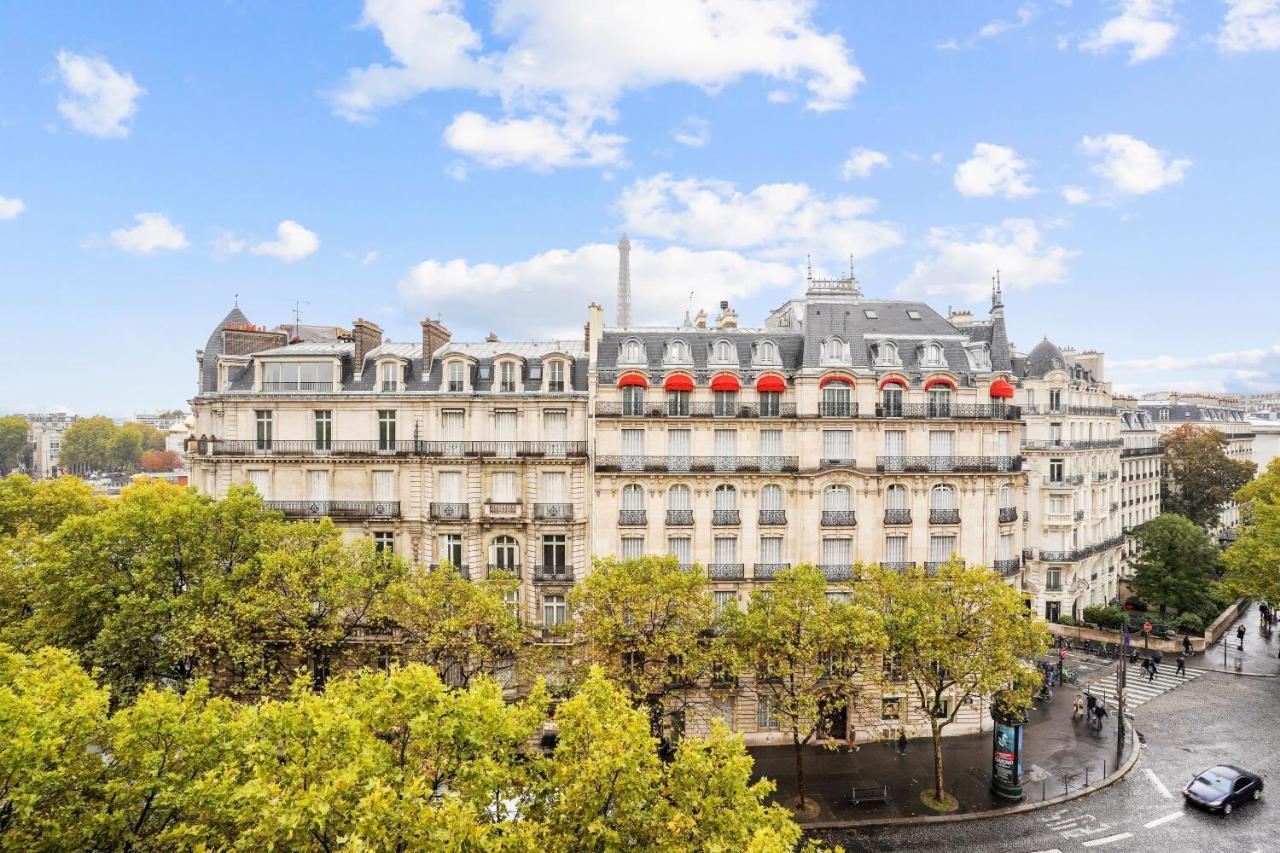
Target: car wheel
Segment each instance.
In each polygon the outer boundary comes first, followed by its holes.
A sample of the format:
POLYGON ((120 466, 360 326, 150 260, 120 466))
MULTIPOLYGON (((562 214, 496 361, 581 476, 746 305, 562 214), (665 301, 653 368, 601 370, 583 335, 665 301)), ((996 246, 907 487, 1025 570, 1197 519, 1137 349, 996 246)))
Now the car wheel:
POLYGON ((1255 801, 1260 800, 1262 793, 1261 789, 1258 788, 1253 791, 1252 795, 1252 799, 1255 801))
POLYGON ((1225 816, 1230 815, 1233 809, 1232 804, 1228 803, 1223 806, 1222 810, 1222 814, 1225 816))

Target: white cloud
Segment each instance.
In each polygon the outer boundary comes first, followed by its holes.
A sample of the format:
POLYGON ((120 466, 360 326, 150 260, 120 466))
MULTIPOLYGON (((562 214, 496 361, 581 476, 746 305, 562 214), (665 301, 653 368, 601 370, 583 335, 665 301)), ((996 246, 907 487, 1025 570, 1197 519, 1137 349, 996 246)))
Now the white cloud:
POLYGON ((1023 289, 1064 281, 1068 274, 1067 263, 1080 252, 1047 243, 1034 221, 1024 219, 1006 219, 998 225, 985 227, 972 234, 953 228, 935 228, 930 231, 927 243, 933 253, 931 257, 916 263, 912 271, 898 286, 898 291, 905 295, 925 298, 948 295, 957 295, 971 301, 978 301, 990 293, 992 275, 999 269, 1006 288, 1023 289))
POLYGON ((223 229, 218 229, 211 245, 212 250, 216 256, 223 257, 238 254, 248 248, 248 241, 244 238, 229 230, 223 229))
POLYGON ((812 21, 812 0, 647 0, 599 0, 586 6, 578 0, 497 0, 492 7, 490 38, 504 46, 485 53, 485 37, 463 17, 461 0, 366 0, 360 26, 379 30, 391 62, 353 69, 330 96, 336 113, 352 121, 369 121, 378 111, 429 91, 464 89, 500 99, 504 115, 499 120, 472 118, 445 143, 467 142, 461 149, 491 166, 526 165, 537 167, 618 162, 622 139, 594 131, 594 123, 617 121, 617 102, 627 92, 680 82, 713 93, 747 76, 758 75, 807 89, 806 107, 820 112, 845 106, 865 77, 851 59, 842 36, 820 31, 812 21), (534 152, 510 139, 513 132, 535 135, 544 148, 534 152), (486 143, 480 135, 497 135, 500 140, 486 143))
POLYGON ((77 130, 102 138, 123 138, 128 136, 130 129, 126 122, 137 112, 137 101, 147 91, 136 83, 130 73, 120 73, 104 60, 77 54, 62 50, 57 55, 60 79, 68 92, 59 99, 58 110, 77 130))
MULTIPOLYGON (((461 326, 484 332, 494 327, 495 305, 502 305, 503 335, 580 338, 586 304, 612 291, 617 273, 618 256, 615 244, 591 244, 575 249, 551 250, 511 264, 471 263, 464 259, 428 260, 418 263, 398 285, 402 301, 412 309, 442 313, 446 323, 457 332, 461 326)), ((770 291, 789 296, 803 272, 782 263, 747 258, 736 252, 722 250, 696 251, 681 247, 651 248, 638 240, 632 242, 631 263, 634 281, 644 284, 633 289, 633 321, 639 324, 677 324, 693 292, 693 305, 711 307, 723 299, 739 301, 770 291)))
POLYGON ((966 197, 988 197, 998 195, 1008 198, 1023 198, 1034 194, 1036 190, 1029 185, 1028 163, 1018 157, 1017 153, 1013 148, 982 142, 975 145, 972 158, 958 165, 954 174, 954 183, 958 191, 966 197))
POLYGON ((850 179, 856 177, 867 177, 878 166, 887 167, 891 165, 889 156, 881 152, 861 147, 856 147, 851 150, 849 157, 842 166, 842 174, 845 179, 850 179))
POLYGON ((1280 357, 1280 344, 1269 347, 1245 350, 1221 352, 1192 356, 1172 356, 1164 355, 1151 357, 1117 360, 1113 362, 1114 366, 1132 370, 1155 371, 1168 371, 1207 367, 1218 367, 1237 368, 1243 365, 1259 365, 1270 359, 1280 357))
POLYGON ((21 198, 0 196, 0 220, 9 220, 15 218, 26 209, 26 205, 21 198))
POLYGON ((371 250, 366 252, 362 259, 361 264, 363 266, 368 266, 376 262, 379 257, 379 252, 375 250, 371 250))
POLYGON ((113 244, 124 251, 148 255, 160 250, 182 250, 188 248, 188 242, 182 227, 171 222, 163 213, 148 212, 135 214, 134 219, 138 224, 131 228, 111 231, 110 239, 113 244))
POLYGON ((597 133, 591 130, 591 122, 576 121, 559 124, 541 116, 529 118, 503 118, 496 121, 474 112, 465 112, 456 116, 444 133, 445 142, 452 148, 489 167, 526 166, 538 171, 567 166, 585 166, 621 163, 625 138, 617 135, 597 133))
POLYGON ((276 231, 277 239, 273 241, 266 241, 256 244, 251 250, 253 254, 271 256, 286 262, 294 262, 315 253, 321 244, 316 234, 292 220, 285 220, 278 224, 276 231))
POLYGON ((700 148, 707 144, 711 137, 709 121, 697 116, 689 116, 678 126, 672 130, 670 135, 678 142, 687 146, 700 148))
POLYGON ((1061 189, 1062 198, 1069 204, 1076 205, 1088 203, 1092 198, 1091 194, 1086 188, 1078 186, 1066 186, 1061 189))
POLYGON ((1172 10, 1172 0, 1120 0, 1117 7, 1120 14, 1109 20, 1080 43, 1081 50, 1102 54, 1117 46, 1128 46, 1130 66, 1159 56, 1168 50, 1180 30, 1172 10))
POLYGON ((772 259, 795 258, 809 251, 819 258, 840 259, 852 254, 861 258, 903 242, 894 226, 864 218, 877 207, 874 199, 842 195, 827 199, 806 185, 794 183, 763 184, 744 194, 732 182, 706 179, 678 180, 663 172, 650 178, 639 179, 623 191, 617 204, 627 232, 699 246, 750 250, 758 256, 772 259))
POLYGON ((1225 21, 1216 38, 1219 48, 1226 52, 1243 52, 1280 49, 1280 0, 1226 0, 1229 7, 1225 21))
POLYGON ((978 38, 990 38, 1012 30, 1023 28, 1030 24, 1038 12, 1037 6, 1033 3, 1025 3, 1016 10, 1017 20, 1013 21, 998 19, 992 21, 982 27, 978 33, 978 38))
POLYGON ((1157 390, 1193 390, 1224 393, 1252 393, 1274 390, 1280 383, 1280 343, 1265 347, 1191 355, 1163 355, 1114 360, 1109 365, 1120 389, 1128 393, 1140 393, 1157 390))
POLYGON ((1081 149, 1086 155, 1099 159, 1091 168, 1094 173, 1109 181, 1115 192, 1128 195, 1143 195, 1180 182, 1193 161, 1186 159, 1173 159, 1167 153, 1156 149, 1147 143, 1126 134, 1112 134, 1096 137, 1084 136, 1080 144, 1081 149))

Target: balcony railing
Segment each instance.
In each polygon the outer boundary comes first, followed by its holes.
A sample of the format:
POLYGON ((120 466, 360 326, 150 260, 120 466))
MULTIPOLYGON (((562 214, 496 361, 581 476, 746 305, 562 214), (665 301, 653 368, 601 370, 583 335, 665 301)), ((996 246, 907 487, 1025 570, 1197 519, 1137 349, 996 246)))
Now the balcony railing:
POLYGON ((1114 417, 1118 411, 1113 407, 1093 407, 1072 405, 1068 406, 1061 405, 1055 406, 1044 404, 1037 404, 1023 407, 1026 414, 1073 415, 1104 417, 1114 417))
POLYGON ((934 524, 960 524, 960 514, 958 509, 931 509, 929 516, 929 523, 934 524))
POLYGON ((1082 510, 1075 510, 1074 515, 1074 521, 1078 522, 1083 520, 1085 516, 1085 512, 1081 509, 1082 510))
POLYGON ((740 525, 740 510, 716 509, 712 513, 712 524, 718 526, 736 526, 740 525))
POLYGON ((1022 445, 1023 450, 1084 450, 1118 448, 1123 448, 1123 439, 1117 438, 1115 439, 1081 440, 1023 440, 1022 445))
POLYGON ((429 569, 436 571, 447 568, 465 580, 471 580, 471 572, 469 567, 465 565, 459 565, 432 563, 429 569))
POLYGON ((692 509, 681 509, 677 510, 666 510, 666 524, 669 526, 692 526, 694 523, 694 514, 692 509))
POLYGON ((790 568, 790 563, 756 563, 753 567, 755 580, 773 580, 782 572, 790 568))
POLYGON ((521 577, 521 568, 519 564, 487 563, 487 570, 489 575, 493 575, 499 573, 504 573, 519 578, 521 577))
POLYGON ((1018 521, 1018 510, 1014 507, 1001 507, 998 512, 998 523, 1009 523, 1018 521))
POLYGON ((196 455, 229 456, 383 457, 502 458, 580 458, 587 456, 587 443, 579 441, 460 441, 386 440, 333 440, 329 441, 270 439, 205 440, 196 441, 196 455))
POLYGON ((1018 472, 1022 469, 1022 457, 1018 456, 876 456, 876 470, 880 473, 934 473, 943 472, 966 473, 984 473, 1018 472))
POLYGON ((843 564, 823 564, 818 567, 827 581, 840 581, 853 580, 855 576, 853 565, 843 564))
POLYGON ((773 509, 759 510, 758 524, 761 526, 779 526, 787 523, 785 510, 773 509))
POLYGON ((884 525, 910 525, 912 521, 911 511, 908 509, 886 509, 884 512, 884 525))
POLYGON ((1084 481, 1083 475, 1076 474, 1074 475, 1068 475, 1056 478, 1052 476, 1046 481, 1046 485, 1051 488, 1064 488, 1081 485, 1084 481))
POLYGON ((997 560, 993 561, 993 569, 999 573, 1002 577, 1008 577, 1018 573, 1021 568, 1021 561, 1017 558, 997 560))
POLYGON ((764 472, 798 472, 798 457, 794 456, 638 456, 596 455, 595 460, 595 470, 603 472, 669 473, 764 472))
POLYGON ((1040 550, 1039 555, 1040 562, 1076 562, 1119 546, 1123 545, 1125 540, 1123 535, 1112 537, 1091 545, 1076 548, 1071 550, 1055 551, 1040 550))
POLYGON ((532 580, 536 583, 540 582, 553 583, 568 583, 573 581, 575 573, 572 566, 562 565, 534 565, 532 580))
POLYGON ((430 517, 434 520, 443 521, 467 521, 470 517, 469 504, 456 502, 432 502, 429 506, 430 517))
POLYGON ((311 518, 328 517, 334 519, 389 519, 401 517, 400 501, 265 501, 267 507, 281 512, 288 518, 311 518))
POLYGON ((762 404, 756 403, 718 404, 711 402, 686 403, 673 401, 630 404, 611 401, 602 401, 595 404, 594 413, 597 418, 636 418, 655 419, 678 418, 723 418, 748 419, 793 418, 797 415, 794 403, 762 404))
POLYGON ((618 522, 619 526, 643 526, 647 525, 647 510, 625 509, 619 510, 619 518, 618 522))
POLYGON ((926 575, 936 575, 941 567, 946 564, 945 561, 928 561, 924 563, 924 567, 926 575))
POLYGON ((901 572, 905 572, 915 564, 907 561, 881 561, 880 566, 886 569, 901 572))
POLYGON ((821 526, 827 527, 836 526, 856 526, 855 510, 822 510, 820 520, 821 526))
POLYGON ((522 506, 521 502, 501 501, 486 501, 484 505, 484 515, 487 517, 507 519, 516 519, 521 516, 522 506))
POLYGON ((1122 457, 1132 457, 1151 456, 1163 454, 1164 450, 1161 445, 1154 447, 1135 447, 1122 449, 1121 454, 1122 457))
POLYGON ((894 406, 877 404, 875 410, 875 418, 898 419, 969 420, 994 420, 1017 421, 1021 419, 1022 410, 1020 406, 1000 404, 967 404, 953 403, 948 405, 926 404, 905 404, 894 406))
POLYGON ((535 520, 553 521, 572 520, 573 516, 573 505, 569 503, 540 503, 533 503, 534 515, 535 520))
POLYGON ((707 563, 708 577, 712 580, 739 580, 744 578, 744 564, 740 563, 707 563))
POLYGON ((835 457, 831 458, 821 458, 818 466, 823 469, 846 468, 852 468, 856 467, 856 460, 852 457, 835 457))
POLYGON ((818 413, 820 417, 853 418, 858 417, 858 403, 851 402, 819 401, 819 409, 818 413))
POLYGON ((330 381, 265 381, 260 384, 262 392, 330 392, 334 390, 334 383, 330 381))

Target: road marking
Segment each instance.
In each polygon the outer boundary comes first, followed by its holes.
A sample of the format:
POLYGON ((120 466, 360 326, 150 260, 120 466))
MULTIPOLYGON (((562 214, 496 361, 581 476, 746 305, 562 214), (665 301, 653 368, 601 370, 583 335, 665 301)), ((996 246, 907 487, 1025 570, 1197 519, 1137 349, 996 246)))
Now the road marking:
POLYGON ((1082 842, 1082 846, 1089 847, 1098 846, 1111 843, 1132 837, 1133 833, 1123 833, 1099 839, 1095 839, 1090 841, 1082 842))
POLYGON ((1159 792, 1165 799, 1173 799, 1173 795, 1155 773, 1151 768, 1144 768, 1144 772, 1148 777, 1159 792))
POLYGON ((1148 829, 1156 827, 1182 817, 1185 812, 1175 812, 1153 820, 1145 824, 1144 827, 1148 829))

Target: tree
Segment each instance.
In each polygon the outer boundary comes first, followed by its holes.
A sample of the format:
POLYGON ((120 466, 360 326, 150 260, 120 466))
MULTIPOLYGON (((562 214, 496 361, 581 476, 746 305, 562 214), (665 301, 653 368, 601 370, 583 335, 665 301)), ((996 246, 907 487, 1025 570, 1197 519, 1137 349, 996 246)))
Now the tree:
POLYGON ((119 427, 118 432, 136 434, 142 451, 155 450, 163 450, 165 446, 165 435, 154 426, 141 422, 131 421, 125 423, 119 427))
POLYGON ((140 467, 143 472, 167 472, 177 470, 182 467, 182 461, 178 454, 171 450, 148 450, 141 454, 140 467))
POLYGON ((401 651, 407 660, 429 664, 448 684, 466 688, 478 675, 496 675, 511 671, 523 644, 524 634, 518 619, 508 606, 503 596, 519 589, 519 580, 512 578, 497 578, 471 582, 447 566, 436 570, 412 573, 388 586, 381 608, 381 617, 397 627, 407 640, 401 651))
POLYGON ((1006 710, 1029 705, 1034 682, 1033 660, 1049 648, 1048 630, 1030 615, 1020 592, 1007 585, 1000 576, 983 566, 968 566, 957 558, 941 565, 933 575, 919 566, 900 571, 872 566, 863 585, 869 603, 881 617, 889 640, 883 679, 891 690, 897 682, 905 682, 929 722, 933 742, 934 772, 932 796, 924 799, 933 808, 946 808, 950 801, 945 789, 941 740, 943 731, 969 701, 999 693, 1006 710))
POLYGON ((1162 618, 1170 605, 1179 611, 1198 612, 1212 603, 1209 584, 1217 578, 1218 550, 1203 528, 1186 517, 1170 513, 1164 513, 1142 525, 1133 533, 1136 547, 1129 587, 1147 602, 1158 604, 1162 618))
POLYGON ((106 506, 106 500, 93 494, 92 490, 76 477, 65 477, 36 481, 23 474, 13 474, 0 480, 0 537, 17 535, 20 529, 27 525, 26 535, 31 536, 51 533, 67 518, 74 515, 91 515, 106 506))
POLYGON ((1236 491, 1249 482, 1256 470, 1254 463, 1230 458, 1226 451, 1229 441, 1225 434, 1215 429, 1204 429, 1187 423, 1166 433, 1163 438, 1165 476, 1162 487, 1162 507, 1165 512, 1175 513, 1190 519, 1199 526, 1209 528, 1215 523, 1222 508, 1236 491))
POLYGON ((690 704, 708 695, 698 684, 713 672, 725 677, 732 669, 726 639, 714 635, 715 613, 704 572, 682 570, 674 556, 645 556, 633 559, 597 558, 593 572, 577 584, 568 596, 575 628, 582 642, 584 667, 598 666, 605 675, 628 690, 632 704, 648 707, 656 734, 669 733, 671 741, 679 738, 690 704))
POLYGON ((1227 568, 1224 580, 1227 587, 1236 595, 1280 602, 1280 458, 1272 460, 1265 472, 1239 490, 1234 497, 1241 505, 1243 524, 1237 541, 1223 554, 1223 561, 1227 568))
POLYGON ((806 802, 802 747, 823 732, 831 712, 851 708, 859 688, 858 672, 885 647, 885 638, 880 615, 861 603, 860 588, 828 584, 820 570, 808 563, 780 572, 769 588, 753 590, 747 610, 731 623, 732 641, 743 665, 753 672, 757 695, 767 703, 791 738, 795 756, 799 808, 803 810, 806 802), (848 595, 847 603, 827 596, 828 590, 848 595))
POLYGON ((16 467, 25 456, 29 447, 30 424, 22 417, 15 415, 0 417, 0 476, 8 475, 12 469, 16 467))
POLYGON ((84 471, 103 471, 109 469, 111 464, 110 444, 116 432, 115 423, 104 415, 74 421, 63 433, 59 458, 61 467, 78 469, 84 471))

